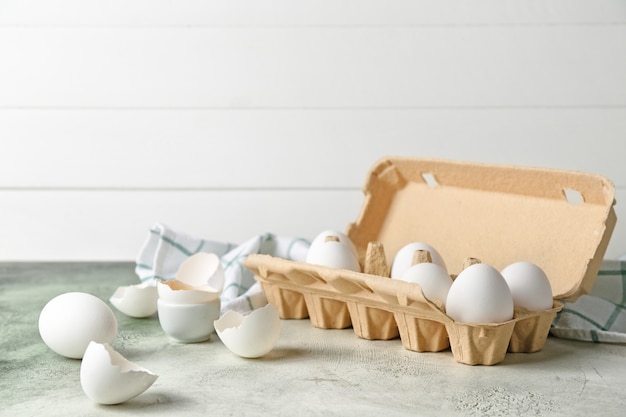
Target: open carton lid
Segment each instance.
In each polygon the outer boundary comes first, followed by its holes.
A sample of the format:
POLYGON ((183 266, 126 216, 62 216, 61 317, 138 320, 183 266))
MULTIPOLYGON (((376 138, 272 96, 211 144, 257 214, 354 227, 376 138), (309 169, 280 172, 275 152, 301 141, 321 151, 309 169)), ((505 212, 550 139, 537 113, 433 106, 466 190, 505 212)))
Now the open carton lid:
POLYGON ((612 182, 603 176, 572 171, 415 158, 388 157, 378 161, 370 171, 364 187, 365 199, 359 218, 347 227, 347 234, 356 246, 362 261, 369 242, 382 242, 389 266, 400 247, 414 241, 425 242, 437 249, 444 259, 451 274, 456 275, 461 271, 464 259, 474 257, 500 270, 515 261, 528 261, 536 264, 544 270, 550 280, 555 299, 572 301, 591 290, 616 222, 616 216, 613 208, 615 191, 612 182))

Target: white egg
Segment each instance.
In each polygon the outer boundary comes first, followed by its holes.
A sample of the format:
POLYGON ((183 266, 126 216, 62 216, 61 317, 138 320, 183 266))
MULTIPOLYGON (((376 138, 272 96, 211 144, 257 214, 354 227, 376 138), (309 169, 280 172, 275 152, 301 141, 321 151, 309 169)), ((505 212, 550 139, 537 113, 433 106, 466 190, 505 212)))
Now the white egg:
POLYGON ((107 405, 118 404, 130 400, 147 390, 156 380, 158 376, 143 368, 129 361, 116 351, 107 343, 101 344, 92 341, 88 346, 82 361, 80 371, 80 383, 85 394, 94 402, 107 405))
POLYGON ((420 286, 426 298, 432 301, 439 300, 445 307, 445 304, 449 290, 453 282, 451 278, 445 270, 440 266, 436 264, 428 262, 422 262, 414 265, 405 271, 398 279, 403 281, 416 283, 420 286))
POLYGON ((153 282, 134 285, 118 287, 109 300, 111 304, 117 308, 121 312, 131 317, 139 318, 143 318, 151 316, 157 312, 157 306, 158 292, 153 282))
POLYGON ((307 254, 306 262, 311 264, 327 266, 328 267, 340 269, 346 269, 359 272, 361 271, 358 260, 348 245, 343 244, 340 241, 328 240, 311 245, 307 254))
POLYGON ((529 262, 516 262, 504 268, 501 272, 511 291, 515 307, 522 307, 530 311, 539 311, 552 308, 553 304, 553 298, 551 286, 548 278, 543 270, 538 266, 529 262))
POLYGON ((39 332, 46 345, 58 354, 70 358, 81 359, 90 341, 102 343, 112 343, 117 335, 117 321, 113 312, 105 302, 90 294, 79 292, 68 292, 55 297, 48 302, 41 311, 39 318, 39 332))
POLYGON ((232 352, 242 357, 249 358, 257 358, 263 356, 272 350, 280 335, 280 319, 278 313, 273 305, 267 304, 268 305, 244 315, 232 310, 228 311, 224 315, 214 322, 216 332, 226 347, 232 352))
POLYGON ((426 243, 420 242, 412 242, 402 247, 396 254, 393 261, 391 269, 391 278, 398 278, 408 269, 413 265, 413 256, 417 250, 425 250, 429 252, 433 263, 438 265, 446 271, 448 270, 442 257, 436 249, 426 243))
POLYGON ((192 255, 183 262, 179 267, 176 274, 176 280, 180 281, 194 287, 203 287, 208 286, 216 292, 221 292, 223 288, 225 279, 224 272, 220 259, 215 253, 204 253, 200 252, 192 255))
POLYGON ((354 257, 358 259, 358 254, 356 248, 351 240, 343 233, 339 231, 335 230, 326 230, 317 235, 311 243, 311 246, 316 246, 322 243, 329 237, 335 237, 343 244, 349 247, 354 256, 354 257))
POLYGON ((457 322, 470 323, 497 323, 512 320, 514 311, 513 299, 510 289, 500 272, 490 265, 478 263, 468 267, 461 272, 452 283, 446 301, 446 314, 457 322))

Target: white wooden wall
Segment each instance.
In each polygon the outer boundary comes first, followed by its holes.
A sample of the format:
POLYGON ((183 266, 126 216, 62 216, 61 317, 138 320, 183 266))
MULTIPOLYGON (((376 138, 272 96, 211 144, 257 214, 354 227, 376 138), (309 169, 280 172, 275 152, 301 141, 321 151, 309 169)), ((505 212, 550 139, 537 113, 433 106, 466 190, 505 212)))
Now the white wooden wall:
MULTIPOLYGON (((626 161, 626 3, 622 0, 399 0, 0 0, 0 260, 133 260, 153 223, 160 222, 194 236, 238 242, 262 232, 311 238, 324 228, 344 228, 359 212, 362 201, 361 186, 369 167, 383 155, 402 155, 562 168, 608 175, 616 184, 618 220, 626 215, 626 161)), ((626 254, 626 221, 618 222, 607 257, 626 254)))

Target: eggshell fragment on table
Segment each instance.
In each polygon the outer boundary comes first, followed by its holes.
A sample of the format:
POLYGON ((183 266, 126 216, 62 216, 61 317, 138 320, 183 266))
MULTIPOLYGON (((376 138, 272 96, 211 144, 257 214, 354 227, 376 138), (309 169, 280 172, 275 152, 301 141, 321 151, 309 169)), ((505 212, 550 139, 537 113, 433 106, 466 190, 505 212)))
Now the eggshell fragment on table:
POLYGON ((159 377, 144 368, 129 361, 112 348, 110 344, 91 342, 88 346, 82 361, 80 371, 80 383, 85 394, 96 403, 107 405, 118 404, 130 400, 147 390, 159 377))
POLYGON ((244 315, 232 310, 229 311, 213 323, 217 334, 227 348, 232 352, 244 358, 257 358, 263 356, 272 350, 280 335, 280 319, 278 313, 272 304, 266 304, 268 305, 244 315))
POLYGON ((128 286, 119 286, 109 300, 119 311, 131 317, 139 318, 143 318, 151 316, 157 312, 157 304, 158 294, 156 286, 152 283, 145 282, 140 284, 128 286))

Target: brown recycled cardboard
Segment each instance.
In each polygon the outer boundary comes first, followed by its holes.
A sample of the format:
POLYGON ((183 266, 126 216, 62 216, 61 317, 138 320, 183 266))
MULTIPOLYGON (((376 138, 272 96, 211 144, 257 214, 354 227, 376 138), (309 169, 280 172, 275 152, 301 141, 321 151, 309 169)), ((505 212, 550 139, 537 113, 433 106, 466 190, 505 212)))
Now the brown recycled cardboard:
POLYGON ((603 176, 568 171, 426 159, 388 157, 378 161, 369 172, 364 189, 365 198, 361 212, 356 221, 348 226, 346 233, 356 246, 364 273, 340 270, 262 255, 250 255, 244 263, 262 284, 270 302, 277 307, 282 318, 303 318, 309 316, 314 326, 324 328, 343 328, 352 326, 357 336, 368 339, 390 339, 399 335, 405 348, 420 352, 436 352, 450 348, 456 361, 467 364, 493 365, 502 361, 507 352, 533 352, 543 348, 554 316, 563 306, 557 300, 552 309, 540 312, 516 310, 513 320, 503 323, 466 324, 454 322, 435 304, 426 299, 418 285, 391 279, 384 275, 398 250, 406 244, 415 241, 425 242, 436 248, 445 260, 452 278, 459 274, 468 258, 476 258, 499 269, 517 261, 533 262, 542 268, 550 279, 554 299, 571 301, 591 289, 616 222, 613 184, 603 176))

